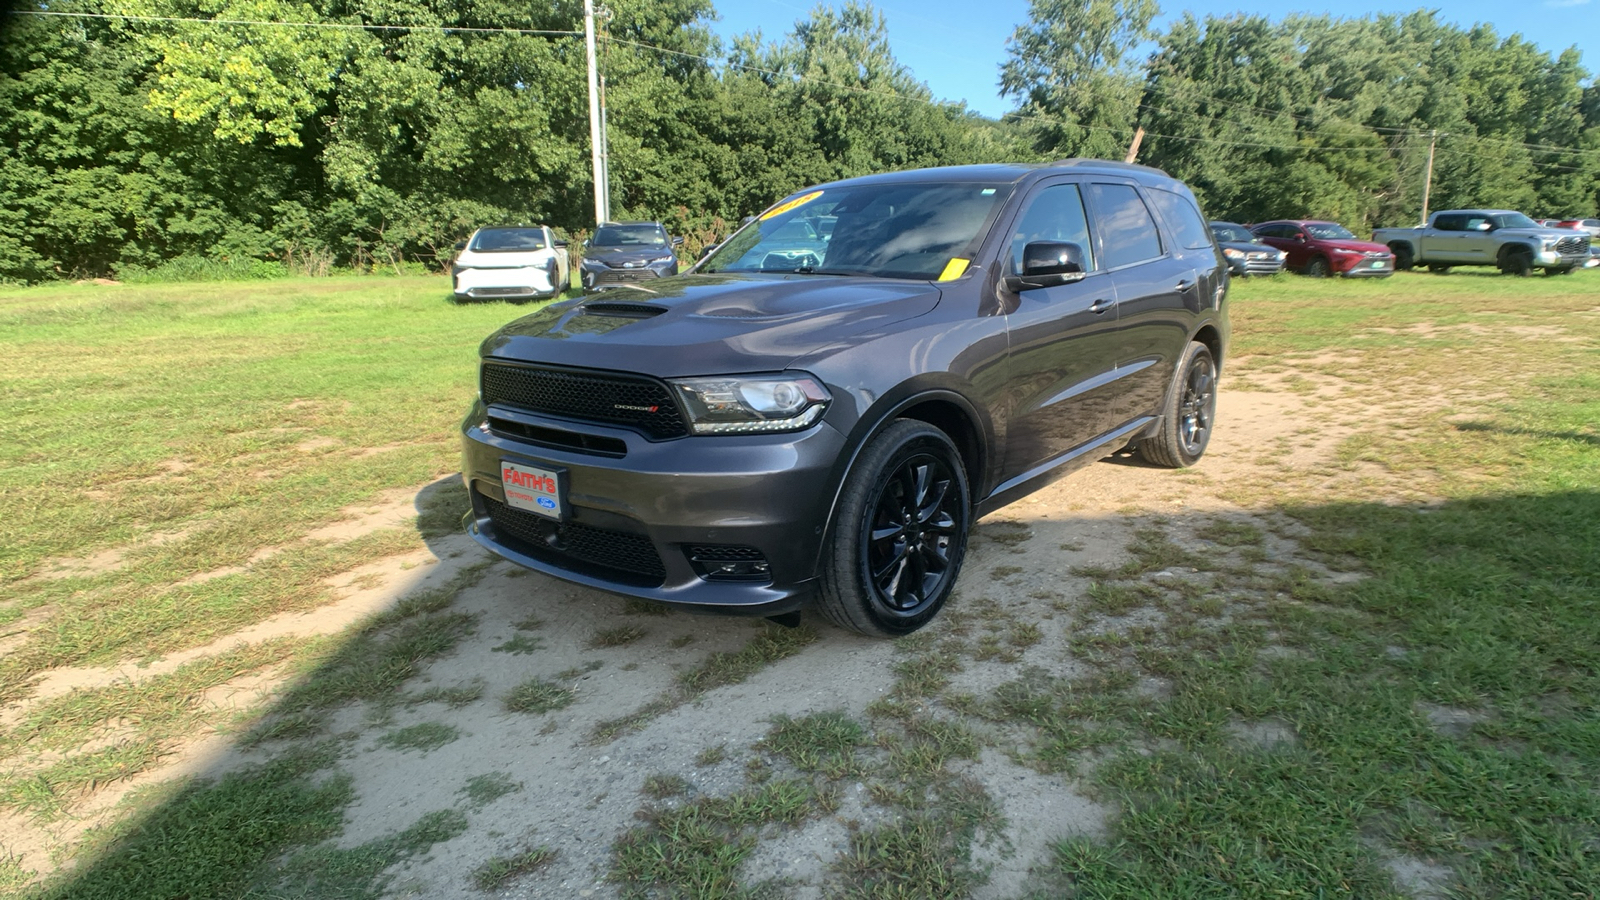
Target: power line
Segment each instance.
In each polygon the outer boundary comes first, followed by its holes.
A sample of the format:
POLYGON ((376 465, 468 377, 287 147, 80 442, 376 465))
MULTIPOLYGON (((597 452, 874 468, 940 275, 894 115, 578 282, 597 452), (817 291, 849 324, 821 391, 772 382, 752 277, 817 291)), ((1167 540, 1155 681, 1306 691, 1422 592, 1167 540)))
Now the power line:
POLYGON ((47 17, 154 22, 255 26, 368 31, 421 31, 426 32, 504 34, 559 36, 583 36, 582 31, 454 26, 399 25, 323 22, 285 22, 262 20, 216 19, 188 17, 24 10, 13 10, 11 14, 47 17))

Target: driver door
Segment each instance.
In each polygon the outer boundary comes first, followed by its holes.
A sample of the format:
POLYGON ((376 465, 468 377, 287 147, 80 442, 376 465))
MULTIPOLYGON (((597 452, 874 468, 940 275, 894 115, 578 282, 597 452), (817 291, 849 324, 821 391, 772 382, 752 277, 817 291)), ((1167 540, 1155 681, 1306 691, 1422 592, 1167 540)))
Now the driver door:
POLYGON ((1010 227, 1011 237, 996 267, 1003 273, 1020 274, 1023 249, 1031 241, 1066 241, 1080 245, 1084 254, 1086 277, 1075 283, 1011 292, 1000 284, 1001 303, 1007 312, 1010 419, 1005 459, 1006 479, 1052 462, 1117 425, 1116 365, 1118 346, 1116 293, 1112 278, 1097 265, 1079 183, 1056 181, 1038 186, 1010 227))

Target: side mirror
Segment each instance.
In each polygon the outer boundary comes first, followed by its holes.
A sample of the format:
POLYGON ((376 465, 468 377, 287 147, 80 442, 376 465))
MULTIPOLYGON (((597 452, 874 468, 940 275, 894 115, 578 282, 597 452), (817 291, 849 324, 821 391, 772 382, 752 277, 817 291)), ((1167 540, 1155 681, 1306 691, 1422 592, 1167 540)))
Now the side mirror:
POLYGON ((719 244, 710 244, 703 247, 700 252, 698 258, 699 259, 703 260, 718 248, 719 244))
POLYGON ((568 247, 568 241, 561 239, 557 239, 553 242, 553 246, 557 248, 564 248, 568 247))
POLYGON ((678 247, 683 245, 684 241, 683 237, 679 236, 677 237, 673 237, 670 242, 672 247, 678 247))
POLYGON ((747 225, 756 220, 756 216, 745 216, 741 221, 741 227, 747 225))
POLYGON ((581 249, 587 250, 591 245, 590 239, 584 239, 580 245, 581 249))
POLYGON ((454 248, 457 251, 462 251, 466 249, 467 243, 464 239, 455 243, 454 248))
POLYGON ((1082 248, 1077 243, 1052 241, 1035 241, 1026 245, 1023 252, 1023 272, 1019 275, 1009 275, 1004 278, 1005 287, 1012 292, 1062 285, 1079 281, 1086 277, 1082 248))

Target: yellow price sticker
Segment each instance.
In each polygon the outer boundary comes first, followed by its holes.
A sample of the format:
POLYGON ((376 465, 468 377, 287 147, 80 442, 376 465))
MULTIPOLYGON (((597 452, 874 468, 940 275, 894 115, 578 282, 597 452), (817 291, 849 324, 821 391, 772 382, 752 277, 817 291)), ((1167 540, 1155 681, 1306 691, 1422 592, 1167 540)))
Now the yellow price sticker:
POLYGON ((970 260, 962 258, 952 258, 938 278, 940 282, 957 280, 966 270, 970 264, 970 260))
POLYGON ((760 216, 760 221, 764 221, 792 210, 812 201, 823 194, 823 191, 817 190, 777 205, 760 216))

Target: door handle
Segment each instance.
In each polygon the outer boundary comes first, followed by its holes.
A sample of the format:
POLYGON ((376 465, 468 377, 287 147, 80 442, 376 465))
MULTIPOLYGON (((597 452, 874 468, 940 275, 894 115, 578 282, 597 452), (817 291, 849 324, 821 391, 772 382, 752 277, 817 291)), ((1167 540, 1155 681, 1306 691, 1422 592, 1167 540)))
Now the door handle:
POLYGON ((1090 307, 1090 311, 1099 314, 1104 312, 1114 306, 1116 301, 1112 299, 1102 298, 1093 302, 1090 307))
POLYGON ((1180 280, 1177 284, 1175 288, 1180 293, 1188 291, 1193 286, 1192 282, 1185 280, 1180 280))

